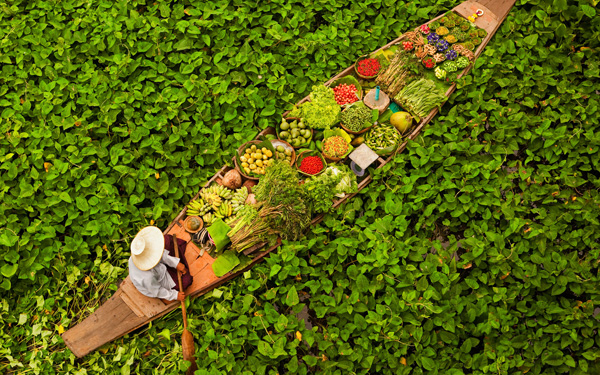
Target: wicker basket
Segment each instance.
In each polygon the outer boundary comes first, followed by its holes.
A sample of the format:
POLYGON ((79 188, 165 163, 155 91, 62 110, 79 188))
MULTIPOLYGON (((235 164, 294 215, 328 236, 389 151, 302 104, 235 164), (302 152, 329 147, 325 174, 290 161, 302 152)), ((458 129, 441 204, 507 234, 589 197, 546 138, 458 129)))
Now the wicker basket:
POLYGON ((238 148, 236 155, 234 158, 235 168, 244 178, 251 180, 258 181, 260 177, 256 175, 249 175, 245 174, 243 169, 241 166, 240 155, 244 154, 245 149, 253 145, 258 145, 260 144, 272 151, 275 156, 275 149, 270 141, 265 141, 253 140, 243 144, 243 145, 238 148))
POLYGON ((290 164, 292 167, 295 163, 296 159, 296 153, 294 149, 289 143, 285 141, 280 139, 275 139, 277 140, 271 140, 272 145, 276 150, 276 147, 281 145, 282 146, 287 150, 291 150, 292 154, 291 157, 290 164))
MULTIPOLYGON (((340 123, 340 127, 346 131, 347 133, 355 135, 359 135, 364 133, 366 132, 375 126, 376 122, 372 125, 357 132, 351 130, 344 126, 344 125, 341 121, 340 123)), ((342 113, 348 110, 351 106, 347 106, 342 112, 342 113)), ((365 105, 366 108, 370 109, 369 107, 365 105)))
MULTIPOLYGON (((308 139, 306 143, 296 146, 294 146, 290 145, 292 147, 296 149, 307 147, 309 146, 314 136, 314 129, 310 128, 311 134, 310 138, 308 139)), ((280 134, 281 130, 280 128, 280 124, 277 124, 276 128, 277 138, 285 142, 289 145, 287 142, 281 138, 279 134, 280 134)), ((300 121, 301 119, 302 118, 290 117, 284 117, 284 119, 288 122, 294 121, 295 120, 300 121)))
POLYGON ((358 70, 358 63, 363 60, 370 58, 369 55, 365 55, 360 57, 355 61, 354 68, 356 75, 363 79, 368 80, 374 79, 375 78, 381 73, 383 69, 383 65, 380 59, 378 58, 374 58, 379 60, 381 65, 379 70, 376 75, 370 76, 365 76, 359 73, 358 70))

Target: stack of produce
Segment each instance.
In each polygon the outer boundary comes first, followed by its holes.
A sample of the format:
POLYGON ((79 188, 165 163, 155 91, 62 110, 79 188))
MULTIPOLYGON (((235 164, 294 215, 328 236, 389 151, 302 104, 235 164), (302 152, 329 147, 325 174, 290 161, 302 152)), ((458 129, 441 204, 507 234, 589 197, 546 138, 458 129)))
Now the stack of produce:
POLYGON ((338 135, 327 138, 323 141, 323 154, 327 157, 331 159, 335 159, 342 158, 348 151, 350 146, 348 142, 342 137, 338 135))
MULTIPOLYGON (((475 57, 473 50, 482 43, 482 39, 487 35, 486 31, 475 26, 454 12, 449 12, 438 21, 431 22, 428 27, 436 32, 427 32, 427 42, 434 47, 440 52, 444 54, 444 60, 455 60, 459 54, 472 61, 475 57), (448 45, 452 45, 451 50, 448 45)), ((436 77, 440 79, 450 81, 454 80, 456 76, 454 67, 460 65, 450 64, 439 65, 443 61, 440 57, 435 59, 438 65, 435 70, 436 77)))
POLYGON ((228 189, 224 186, 214 184, 209 187, 201 190, 199 198, 191 201, 187 206, 186 216, 201 216, 204 222, 206 227, 210 226, 217 218, 225 219, 230 217, 242 208, 248 195, 248 191, 246 187, 242 187, 234 191, 228 189))
POLYGON ((372 125, 372 110, 364 105, 353 105, 342 112, 341 117, 341 123, 344 127, 353 132, 359 132, 364 128, 372 125))
POLYGON ((276 147, 277 160, 284 160, 291 164, 292 160, 291 161, 292 155, 292 151, 288 149, 281 145, 280 145, 276 147))
POLYGON ((357 65, 357 72, 361 75, 365 77, 373 77, 378 74, 381 67, 380 61, 375 58, 365 58, 367 59, 360 60, 357 65))
POLYGON ((333 88, 336 102, 340 105, 344 105, 346 104, 353 103, 359 100, 357 93, 357 87, 353 84, 349 84, 343 83, 333 88))
POLYGON ((240 156, 241 166, 246 174, 247 175, 255 174, 260 175, 264 175, 267 166, 269 166, 273 159, 273 155, 272 151, 264 147, 259 149, 256 145, 252 145, 248 148, 246 148, 244 155, 240 156))
POLYGON ((288 122, 285 118, 280 125, 280 130, 279 137, 287 142, 294 147, 298 147, 307 143, 311 138, 311 130, 307 128, 302 119, 300 121, 294 120, 288 122))
POLYGON ((358 189, 357 185, 356 176, 346 165, 337 165, 328 167, 320 176, 311 177, 305 181, 304 186, 311 201, 313 212, 318 213, 322 213, 330 211, 334 196, 343 197, 347 194, 355 193, 358 189))
POLYGON ((313 91, 310 94, 310 101, 303 103, 300 107, 300 116, 298 116, 298 112, 293 112, 288 115, 291 117, 301 117, 307 126, 314 129, 322 129, 329 128, 335 125, 339 120, 341 109, 335 98, 334 90, 323 85, 312 86, 313 91))
MULTIPOLYGON (((413 54, 403 50, 399 50, 394 56, 386 70, 381 73, 374 81, 391 97, 394 97, 404 86, 421 75, 422 71, 421 64, 419 64, 419 60, 414 57, 413 54)), ((413 42, 407 42, 412 47, 413 42)))
POLYGON ((420 79, 409 84, 393 98, 399 105, 408 110, 413 114, 419 117, 424 117, 434 108, 444 102, 447 98, 442 90, 438 89, 433 81, 426 79, 420 79))
POLYGON ((395 127, 390 124, 381 124, 372 129, 368 132, 365 138, 365 144, 374 151, 378 153, 386 153, 385 151, 392 152, 397 144, 401 141, 401 136, 398 132, 395 127))
POLYGON ((303 158, 300 164, 299 168, 302 172, 313 175, 318 173, 322 171, 324 166, 321 158, 317 156, 308 156, 303 158))
POLYGON ((306 227, 310 224, 311 212, 309 199, 304 186, 299 184, 297 173, 288 163, 276 160, 254 189, 256 199, 258 203, 259 209, 254 208, 244 209, 231 224, 233 228, 230 234, 231 246, 234 251, 241 252, 259 243, 275 241, 278 236, 285 240, 296 240, 301 237, 306 227))

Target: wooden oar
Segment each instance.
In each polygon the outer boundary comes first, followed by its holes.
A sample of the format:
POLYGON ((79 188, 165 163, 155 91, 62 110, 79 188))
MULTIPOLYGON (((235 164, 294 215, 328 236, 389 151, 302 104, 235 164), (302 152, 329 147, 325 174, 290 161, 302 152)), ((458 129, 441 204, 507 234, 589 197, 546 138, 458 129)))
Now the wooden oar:
MULTIPOLYGON (((188 369, 186 373, 188 375, 193 375, 197 368, 195 357, 195 348, 193 336, 187 329, 187 317, 185 304, 185 300, 180 302, 181 303, 184 326, 182 334, 182 346, 183 356, 184 360, 191 362, 191 365, 188 369)), ((174 247, 176 257, 179 258, 179 253, 176 235, 172 235, 174 247)), ((184 293, 181 277, 181 272, 177 269, 177 275, 180 288, 180 292, 184 293)))

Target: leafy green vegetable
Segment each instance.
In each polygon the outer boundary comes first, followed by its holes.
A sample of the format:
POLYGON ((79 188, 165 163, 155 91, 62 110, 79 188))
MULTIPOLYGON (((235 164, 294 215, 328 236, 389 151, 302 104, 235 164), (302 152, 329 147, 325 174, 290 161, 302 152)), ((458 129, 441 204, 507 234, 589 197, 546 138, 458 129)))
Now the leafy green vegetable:
POLYGON ((311 101, 303 103, 300 107, 302 111, 302 117, 306 125, 314 129, 326 129, 331 127, 338 123, 340 119, 341 108, 336 102, 334 93, 332 89, 323 85, 317 85, 312 88, 313 91, 310 94, 311 101))
POLYGON ((317 213, 329 212, 331 210, 333 198, 337 196, 341 198, 346 194, 354 193, 358 190, 357 186, 356 175, 345 165, 334 165, 327 168, 322 174, 306 179, 304 184, 313 207, 313 211, 317 213))
POLYGON ((223 253, 219 255, 212 264, 212 268, 214 272, 217 277, 221 277, 223 276, 235 268, 240 262, 239 258, 237 256, 235 251, 230 250, 223 253))

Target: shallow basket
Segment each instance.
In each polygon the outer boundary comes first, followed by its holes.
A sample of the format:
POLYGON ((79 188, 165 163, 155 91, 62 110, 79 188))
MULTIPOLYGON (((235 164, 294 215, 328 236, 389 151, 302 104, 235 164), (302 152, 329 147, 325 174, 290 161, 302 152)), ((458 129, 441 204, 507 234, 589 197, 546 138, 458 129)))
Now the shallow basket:
POLYGON ((324 172, 327 167, 327 165, 326 161, 324 157, 320 152, 313 150, 306 150, 301 152, 300 152, 296 160, 295 165, 299 173, 306 176, 315 176, 320 174, 324 172), (309 174, 304 172, 300 170, 300 167, 302 160, 309 156, 317 156, 322 160, 323 164, 323 169, 319 172, 315 174, 309 174))
POLYGON ((271 142, 269 141, 252 140, 243 144, 243 145, 239 147, 234 158, 235 168, 242 176, 246 179, 257 181, 260 179, 260 175, 247 175, 241 166, 240 155, 244 154, 245 149, 253 145, 261 145, 261 149, 263 146, 265 147, 273 152, 273 155, 275 155, 275 150, 271 142))
MULTIPOLYGON (((350 152, 345 153, 347 154, 342 157, 338 158, 327 156, 323 151, 322 155, 326 161, 331 163, 332 162, 334 163, 343 160, 349 153, 350 152)), ((323 146, 325 142, 325 138, 323 141, 323 146)))
MULTIPOLYGON (((276 130, 277 138, 289 145, 295 149, 304 148, 309 146, 313 139, 314 135, 314 129, 310 128, 306 128, 311 131, 311 135, 309 139, 308 139, 306 143, 296 146, 294 146, 290 145, 287 141, 283 140, 279 135, 281 131, 280 127, 280 123, 276 125, 276 130)), ((284 117, 285 120, 289 122, 295 120, 299 121, 303 119, 295 117, 284 117)))
POLYGON ((273 144, 274 149, 276 149, 276 147, 281 145, 282 146, 286 149, 291 151, 292 152, 290 164, 292 166, 294 166, 296 159, 296 153, 294 148, 287 142, 283 140, 279 139, 273 139, 275 140, 271 140, 272 146, 273 144))
POLYGON ((349 75, 336 79, 328 86, 333 89, 338 86, 342 84, 354 84, 357 90, 356 93, 357 101, 341 105, 342 107, 349 106, 353 104, 362 100, 363 99, 364 91, 358 80, 353 76, 349 74, 349 75))
POLYGON ((370 80, 376 78, 385 68, 383 64, 383 61, 378 57, 372 57, 380 61, 380 68, 376 75, 370 76, 365 76, 359 73, 358 70, 358 63, 363 60, 370 58, 371 58, 370 55, 365 55, 360 57, 355 61, 354 66, 354 70, 356 75, 361 78, 366 80, 370 80))
MULTIPOLYGON (((340 120, 340 127, 346 131, 347 133, 355 135, 359 135, 365 133, 376 125, 376 122, 372 125, 357 132, 351 130, 344 126, 344 125, 340 120)), ((348 110, 351 106, 347 106, 342 112, 342 113, 348 110)), ((370 109, 372 109, 367 106, 365 105, 366 108, 370 109)))

